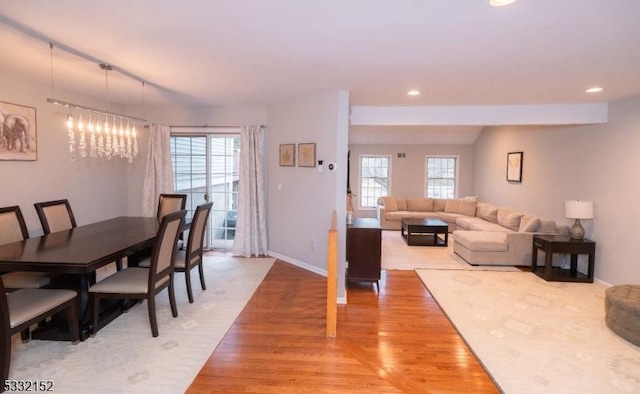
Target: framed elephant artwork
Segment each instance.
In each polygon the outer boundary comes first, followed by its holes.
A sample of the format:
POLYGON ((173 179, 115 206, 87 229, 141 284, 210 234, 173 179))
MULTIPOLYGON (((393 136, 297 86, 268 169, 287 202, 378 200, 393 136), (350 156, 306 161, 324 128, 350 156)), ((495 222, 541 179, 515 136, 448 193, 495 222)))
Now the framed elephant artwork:
POLYGON ((22 105, 8 103, 0 101, 0 160, 37 161, 37 138, 36 115, 36 108, 22 105))

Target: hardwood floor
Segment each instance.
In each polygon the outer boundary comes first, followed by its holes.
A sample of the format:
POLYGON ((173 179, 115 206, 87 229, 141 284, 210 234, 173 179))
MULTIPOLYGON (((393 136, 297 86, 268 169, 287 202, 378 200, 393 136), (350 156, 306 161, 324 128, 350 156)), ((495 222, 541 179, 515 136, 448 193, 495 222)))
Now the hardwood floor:
POLYGON ((235 392, 280 393, 320 392, 331 393, 495 393, 499 390, 457 333, 413 271, 383 271, 379 292, 370 284, 352 285, 348 291, 348 305, 339 305, 337 338, 325 338, 325 308, 326 278, 277 260, 265 279, 189 388, 188 393, 231 393, 235 392))

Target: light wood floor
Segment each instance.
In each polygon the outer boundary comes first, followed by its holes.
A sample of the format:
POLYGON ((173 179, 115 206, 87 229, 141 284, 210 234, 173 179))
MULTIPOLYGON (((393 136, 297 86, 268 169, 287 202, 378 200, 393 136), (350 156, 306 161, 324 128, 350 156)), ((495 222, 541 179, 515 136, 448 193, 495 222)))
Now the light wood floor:
POLYGON ((348 305, 339 305, 337 339, 325 338, 325 310, 326 278, 277 260, 263 282, 191 385, 189 393, 222 393, 243 392, 266 393, 463 393, 497 393, 498 389, 470 351, 413 271, 384 271, 379 293, 371 284, 352 285, 348 291, 348 305))

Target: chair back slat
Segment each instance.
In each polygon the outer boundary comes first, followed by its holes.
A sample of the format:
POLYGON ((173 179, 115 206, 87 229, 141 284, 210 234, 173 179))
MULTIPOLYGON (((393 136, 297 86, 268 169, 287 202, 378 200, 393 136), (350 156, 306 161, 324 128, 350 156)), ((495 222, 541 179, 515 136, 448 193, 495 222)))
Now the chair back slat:
POLYGON ((65 200, 58 200, 38 203, 34 204, 45 234, 71 229, 76 227, 75 219, 68 200, 64 199, 65 200))
POLYGON ((19 206, 8 207, 0 208, 0 245, 2 245, 23 240, 29 237, 23 217, 19 206))
POLYGON ((187 254, 190 262, 194 254, 201 254, 202 252, 204 237, 206 226, 213 203, 209 202, 204 204, 199 205, 196 209, 189 233, 189 238, 187 244, 187 254))

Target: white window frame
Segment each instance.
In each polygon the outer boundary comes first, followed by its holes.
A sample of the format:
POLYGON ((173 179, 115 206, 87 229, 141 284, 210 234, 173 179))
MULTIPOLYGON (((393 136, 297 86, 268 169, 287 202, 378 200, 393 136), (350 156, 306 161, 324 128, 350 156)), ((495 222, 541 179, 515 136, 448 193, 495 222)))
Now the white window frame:
POLYGON ((392 160, 391 155, 385 154, 360 154, 358 164, 358 194, 356 197, 358 209, 363 210, 374 210, 378 207, 374 206, 362 206, 361 202, 362 186, 362 158, 386 158, 388 163, 387 190, 387 194, 391 190, 391 186, 392 160))
POLYGON ((428 184, 429 180, 428 175, 428 163, 430 158, 450 158, 455 159, 455 164, 456 166, 455 171, 454 190, 454 194, 453 198, 457 198, 459 193, 459 177, 460 159, 460 155, 426 155, 425 159, 424 170, 424 196, 428 198, 428 184))

